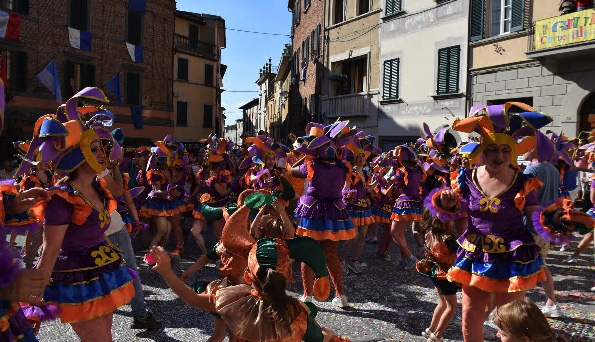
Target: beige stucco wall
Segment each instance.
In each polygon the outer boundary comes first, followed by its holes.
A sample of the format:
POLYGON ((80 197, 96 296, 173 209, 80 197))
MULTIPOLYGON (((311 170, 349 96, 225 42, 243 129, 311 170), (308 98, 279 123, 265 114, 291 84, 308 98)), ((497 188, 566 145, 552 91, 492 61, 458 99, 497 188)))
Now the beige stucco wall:
POLYGON ((225 27, 224 23, 219 20, 205 18, 206 24, 199 24, 195 22, 192 22, 183 18, 178 17, 176 18, 175 33, 185 36, 188 36, 189 28, 189 24, 192 24, 198 26, 198 40, 217 45, 224 48, 226 44, 225 39, 225 27), (217 36, 214 34, 217 32, 217 36))
POLYGON ((530 21, 535 21, 560 15, 558 10, 560 1, 558 0, 540 0, 536 1, 533 1, 532 12, 533 17, 530 21))

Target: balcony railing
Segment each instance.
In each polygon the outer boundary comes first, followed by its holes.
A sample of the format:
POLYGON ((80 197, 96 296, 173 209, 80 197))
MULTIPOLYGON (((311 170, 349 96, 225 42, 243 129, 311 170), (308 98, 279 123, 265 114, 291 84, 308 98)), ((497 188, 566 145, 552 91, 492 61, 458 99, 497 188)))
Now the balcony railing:
POLYGON ((180 50, 185 52, 202 56, 215 59, 217 58, 216 45, 196 40, 192 40, 185 36, 177 34, 175 34, 175 38, 174 43, 176 48, 180 50))
POLYGON ((373 94, 371 93, 358 93, 356 94, 352 94, 330 97, 322 98, 321 108, 326 118, 346 117, 363 116, 368 116, 374 107, 372 102, 373 94))
POLYGON ((595 8, 539 20, 534 23, 529 35, 528 50, 530 54, 535 54, 547 50, 566 50, 563 48, 575 48, 580 49, 581 46, 588 45, 591 49, 591 44, 595 42, 595 35, 593 35, 595 28, 595 8))

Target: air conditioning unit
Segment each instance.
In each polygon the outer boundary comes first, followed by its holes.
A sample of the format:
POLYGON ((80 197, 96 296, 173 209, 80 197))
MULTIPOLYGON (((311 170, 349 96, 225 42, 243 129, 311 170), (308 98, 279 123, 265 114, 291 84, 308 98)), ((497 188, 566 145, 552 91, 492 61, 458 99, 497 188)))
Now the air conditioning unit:
POLYGON ((180 91, 173 91, 173 97, 178 97, 182 94, 181 93, 180 91))

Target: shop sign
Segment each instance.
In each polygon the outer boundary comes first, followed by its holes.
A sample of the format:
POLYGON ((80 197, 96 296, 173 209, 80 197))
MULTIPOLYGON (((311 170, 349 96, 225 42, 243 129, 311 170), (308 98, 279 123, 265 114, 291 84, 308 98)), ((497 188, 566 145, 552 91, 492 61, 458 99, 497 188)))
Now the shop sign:
POLYGON ((550 18, 537 21, 535 25, 534 44, 535 50, 539 50, 563 46, 581 42, 595 40, 595 9, 590 9, 550 18))

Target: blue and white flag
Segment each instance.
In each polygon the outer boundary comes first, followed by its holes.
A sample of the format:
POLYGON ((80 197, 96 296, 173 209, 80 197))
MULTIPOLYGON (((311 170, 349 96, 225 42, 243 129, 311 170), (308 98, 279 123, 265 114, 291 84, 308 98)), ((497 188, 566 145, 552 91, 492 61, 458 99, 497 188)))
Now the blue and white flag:
POLYGON ((116 98, 117 100, 118 106, 121 107, 121 97, 120 92, 121 94, 120 79, 120 72, 117 72, 105 86, 116 98))
POLYGON ((69 35, 69 39, 70 45, 74 48, 87 51, 91 51, 91 32, 83 31, 69 27, 68 29, 69 35))
POLYGON ((145 13, 147 5, 146 0, 130 0, 129 5, 129 10, 141 13, 145 13))
POLYGON ((41 72, 37 74, 37 76, 41 83, 49 89, 55 96, 56 101, 62 105, 62 97, 60 85, 59 80, 57 67, 54 58, 48 64, 41 72))
POLYGON ((143 46, 138 45, 134 45, 127 42, 126 45, 130 56, 133 62, 138 63, 142 63, 143 61, 143 46))

